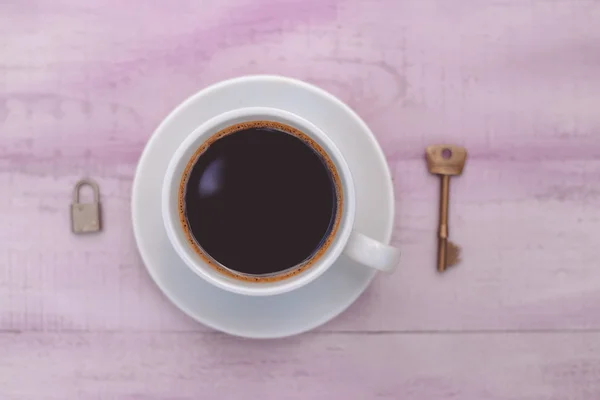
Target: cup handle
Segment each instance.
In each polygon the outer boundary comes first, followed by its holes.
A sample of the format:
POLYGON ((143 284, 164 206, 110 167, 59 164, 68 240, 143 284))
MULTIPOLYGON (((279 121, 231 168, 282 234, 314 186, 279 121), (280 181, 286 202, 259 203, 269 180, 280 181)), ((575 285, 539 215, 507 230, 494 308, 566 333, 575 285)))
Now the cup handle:
POLYGON ((400 256, 400 252, 397 248, 384 244, 358 232, 354 231, 351 234, 343 253, 353 260, 361 264, 381 271, 390 272, 396 269, 399 262, 400 256))

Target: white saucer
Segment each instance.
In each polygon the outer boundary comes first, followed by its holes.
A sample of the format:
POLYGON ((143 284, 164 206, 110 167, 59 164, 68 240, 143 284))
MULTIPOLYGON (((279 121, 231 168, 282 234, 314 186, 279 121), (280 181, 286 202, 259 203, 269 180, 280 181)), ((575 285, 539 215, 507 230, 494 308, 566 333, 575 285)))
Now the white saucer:
POLYGON ((207 119, 235 108, 260 106, 278 108, 292 112, 312 122, 330 136, 346 159, 354 178, 357 200, 355 229, 385 243, 389 243, 393 227, 394 201, 391 177, 385 158, 375 138, 361 119, 342 102, 325 91, 303 82, 276 76, 253 76, 234 79, 214 85, 189 98, 175 109, 159 126, 149 141, 141 157, 136 171, 132 196, 132 215, 134 232, 140 254, 152 278, 167 297, 186 314, 209 327, 237 336, 255 338, 272 338, 289 336, 310 330, 334 318, 354 302, 370 283, 376 271, 342 258, 317 280, 292 292, 274 296, 251 297, 234 294, 214 287, 192 272, 176 254, 167 237, 161 214, 161 187, 168 162, 184 138, 207 119))

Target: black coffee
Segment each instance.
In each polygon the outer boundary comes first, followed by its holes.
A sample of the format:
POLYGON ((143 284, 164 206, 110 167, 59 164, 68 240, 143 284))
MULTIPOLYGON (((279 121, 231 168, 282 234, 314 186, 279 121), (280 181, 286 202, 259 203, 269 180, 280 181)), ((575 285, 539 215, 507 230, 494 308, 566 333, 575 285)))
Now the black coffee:
POLYGON ((338 203, 335 173, 327 166, 324 156, 317 153, 315 145, 309 145, 305 139, 290 133, 298 132, 288 126, 266 121, 256 121, 236 127, 211 143, 192 165, 185 186, 183 211, 193 238, 207 254, 227 269, 246 275, 276 274, 301 264, 312 256, 321 248, 335 226, 338 203))

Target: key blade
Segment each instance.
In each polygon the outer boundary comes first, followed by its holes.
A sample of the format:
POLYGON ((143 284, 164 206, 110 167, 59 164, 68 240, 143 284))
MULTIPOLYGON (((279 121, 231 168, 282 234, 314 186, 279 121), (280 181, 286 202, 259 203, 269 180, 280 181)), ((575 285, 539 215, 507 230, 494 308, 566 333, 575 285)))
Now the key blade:
POLYGON ((461 261, 460 255, 461 251, 461 248, 457 245, 450 241, 447 241, 447 245, 446 266, 448 267, 453 266, 457 264, 461 261))
POLYGON ((467 152, 465 148, 460 146, 445 144, 439 145, 431 145, 426 148, 426 156, 429 172, 433 174, 454 176, 452 175, 460 175, 466 162, 467 152))

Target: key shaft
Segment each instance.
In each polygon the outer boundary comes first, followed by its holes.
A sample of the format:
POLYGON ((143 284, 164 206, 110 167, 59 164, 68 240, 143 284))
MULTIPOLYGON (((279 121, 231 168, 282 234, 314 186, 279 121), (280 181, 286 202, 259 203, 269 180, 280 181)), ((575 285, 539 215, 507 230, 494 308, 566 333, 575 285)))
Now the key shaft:
POLYGON ((438 257, 438 271, 442 272, 446 269, 447 263, 447 242, 449 233, 448 226, 449 196, 450 175, 442 175, 440 181, 441 181, 440 190, 439 224, 439 229, 438 234, 439 234, 438 257))

